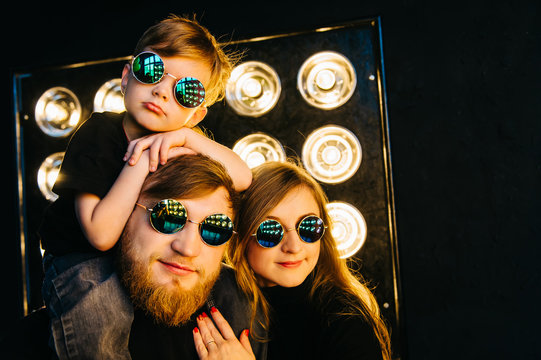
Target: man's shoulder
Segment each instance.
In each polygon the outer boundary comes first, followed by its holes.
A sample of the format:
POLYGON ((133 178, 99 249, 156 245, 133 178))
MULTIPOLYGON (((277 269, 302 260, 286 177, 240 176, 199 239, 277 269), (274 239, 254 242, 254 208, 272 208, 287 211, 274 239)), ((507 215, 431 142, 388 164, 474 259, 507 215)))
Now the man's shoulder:
MULTIPOLYGON (((237 282, 235 269, 225 264, 222 264, 221 271, 208 299, 207 304, 209 309, 214 306, 218 309, 227 321, 238 338, 243 330, 253 328, 259 336, 266 337, 266 332, 260 326, 256 319, 252 318, 253 314, 253 305, 246 294, 242 290, 237 282), (251 327, 253 321, 254 327, 251 327)), ((251 340, 252 348, 258 360, 262 360, 266 359, 266 351, 267 347, 266 343, 253 340, 251 340)), ((258 319, 261 315, 258 310, 257 317, 258 319)))
POLYGON ((214 306, 220 310, 224 315, 228 313, 238 315, 242 314, 244 315, 239 317, 249 318, 251 312, 246 310, 250 308, 250 303, 247 297, 237 284, 234 268, 222 263, 220 274, 213 287, 210 295, 207 301, 209 308, 214 306))
POLYGON ((234 268, 222 262, 219 276, 214 285, 212 289, 212 295, 219 298, 225 296, 232 297, 245 297, 236 280, 236 272, 234 268))
POLYGON ((236 284, 236 273, 235 269, 231 266, 225 263, 221 263, 220 274, 220 275, 217 281, 234 281, 236 284))

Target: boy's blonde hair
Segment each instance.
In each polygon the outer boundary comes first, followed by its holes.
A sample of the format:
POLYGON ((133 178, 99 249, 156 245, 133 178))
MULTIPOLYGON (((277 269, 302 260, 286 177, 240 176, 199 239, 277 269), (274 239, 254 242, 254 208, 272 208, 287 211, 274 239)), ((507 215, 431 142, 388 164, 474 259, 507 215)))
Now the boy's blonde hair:
POLYGON ((136 56, 147 48, 164 57, 181 56, 199 60, 208 64, 211 72, 210 80, 206 87, 205 106, 210 106, 224 97, 225 87, 233 68, 240 58, 240 54, 233 52, 224 52, 225 45, 218 42, 212 34, 195 19, 184 16, 171 15, 148 29, 147 29, 138 42, 133 55, 136 56))

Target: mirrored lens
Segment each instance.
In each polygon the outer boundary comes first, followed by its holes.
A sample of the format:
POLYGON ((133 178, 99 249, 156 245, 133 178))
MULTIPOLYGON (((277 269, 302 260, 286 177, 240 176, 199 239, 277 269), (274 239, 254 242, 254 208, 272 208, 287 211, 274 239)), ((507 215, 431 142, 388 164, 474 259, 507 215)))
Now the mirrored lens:
POLYGON ((152 210, 150 217, 152 226, 159 232, 166 234, 172 234, 182 229, 186 223, 187 217, 186 210, 180 202, 172 200, 161 200, 152 210))
POLYGON ((209 245, 214 246, 218 246, 223 244, 227 242, 231 237, 233 233, 233 223, 231 219, 225 214, 215 214, 209 216, 201 223, 200 228, 200 234, 202 239, 209 245))
POLYGON ((281 240, 283 236, 284 232, 282 225, 278 222, 274 220, 266 220, 261 223, 257 230, 256 234, 256 238, 259 244, 264 247, 270 248, 276 246, 281 240))
POLYGON ((323 235, 325 228, 323 221, 319 217, 315 216, 308 216, 299 223, 298 230, 299 235, 302 240, 308 243, 312 243, 318 241, 323 235))
POLYGON ((139 81, 146 84, 153 84, 161 80, 164 74, 164 64, 161 58, 156 54, 149 52, 143 52, 135 57, 132 64, 132 71, 135 78, 139 81))
POLYGON ((175 90, 175 97, 179 104, 185 107, 189 108, 193 108, 198 106, 202 104, 205 98, 205 90, 203 84, 198 80, 194 78, 190 77, 186 77, 181 79, 176 83, 175 90))

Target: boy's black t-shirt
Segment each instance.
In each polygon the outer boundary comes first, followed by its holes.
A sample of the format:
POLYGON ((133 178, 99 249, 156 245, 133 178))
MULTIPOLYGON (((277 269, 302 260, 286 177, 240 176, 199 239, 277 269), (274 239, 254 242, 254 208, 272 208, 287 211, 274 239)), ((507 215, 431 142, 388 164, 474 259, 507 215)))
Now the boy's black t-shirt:
POLYGON ((79 127, 70 140, 53 191, 60 197, 48 207, 44 215, 39 231, 43 249, 52 254, 58 256, 73 252, 100 252, 88 242, 83 233, 76 217, 74 203, 76 193, 82 192, 91 193, 103 198, 114 183, 124 165, 123 158, 128 145, 128 140, 122 125, 123 114, 108 112, 94 114, 79 127))

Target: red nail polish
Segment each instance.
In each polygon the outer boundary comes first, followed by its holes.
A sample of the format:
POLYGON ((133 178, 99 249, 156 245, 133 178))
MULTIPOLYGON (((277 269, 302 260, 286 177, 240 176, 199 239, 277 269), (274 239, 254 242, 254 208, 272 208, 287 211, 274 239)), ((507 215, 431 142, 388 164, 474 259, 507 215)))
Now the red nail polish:
POLYGON ((194 333, 198 333, 199 331, 197 327, 196 326, 193 330, 194 333))
POLYGON ((245 329, 244 331, 247 337, 248 335, 249 337, 249 329, 245 329))
POLYGON ((204 318, 207 318, 209 316, 204 312, 200 315, 204 318))
POLYGON ((218 310, 214 307, 213 307, 210 309, 211 313, 216 313, 218 310))

